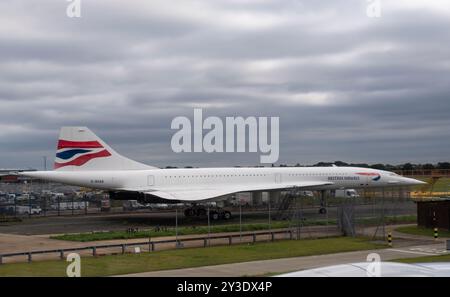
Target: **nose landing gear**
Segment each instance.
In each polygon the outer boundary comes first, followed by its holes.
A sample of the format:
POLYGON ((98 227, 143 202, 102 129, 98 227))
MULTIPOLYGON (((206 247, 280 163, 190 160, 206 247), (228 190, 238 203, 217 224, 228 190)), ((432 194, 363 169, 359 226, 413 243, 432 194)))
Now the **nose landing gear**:
POLYGON ((321 190, 320 193, 320 205, 319 214, 326 214, 327 212, 327 205, 326 196, 326 192, 325 190, 321 190))

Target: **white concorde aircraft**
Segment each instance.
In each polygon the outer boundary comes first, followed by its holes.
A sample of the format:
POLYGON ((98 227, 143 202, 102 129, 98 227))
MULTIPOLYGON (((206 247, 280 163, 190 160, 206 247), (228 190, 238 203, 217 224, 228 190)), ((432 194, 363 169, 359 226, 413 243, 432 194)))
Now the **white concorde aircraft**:
POLYGON ((161 169, 136 162, 122 156, 115 151, 86 127, 62 127, 60 134, 57 149, 54 171, 19 172, 19 175, 84 187, 99 189, 109 191, 115 199, 161 200, 161 198, 173 202, 194 202, 211 199, 239 192, 289 190, 315 190, 319 191, 352 188, 375 188, 412 186, 426 183, 414 179, 403 177, 395 173, 373 169, 353 167, 294 167, 242 168, 209 168, 187 169, 161 169), (129 197, 134 194, 133 198, 129 197))

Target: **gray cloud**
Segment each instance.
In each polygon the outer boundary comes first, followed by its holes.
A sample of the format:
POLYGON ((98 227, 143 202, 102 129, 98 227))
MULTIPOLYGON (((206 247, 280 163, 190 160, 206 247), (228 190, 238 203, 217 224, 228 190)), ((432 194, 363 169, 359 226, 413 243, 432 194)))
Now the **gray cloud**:
POLYGON ((113 0, 83 1, 81 20, 65 17, 66 0, 43 0, 38 3, 22 0, 0 2, 0 167, 42 167, 42 155, 53 156, 58 130, 62 125, 87 125, 119 151, 135 159, 158 166, 175 165, 214 166, 253 165, 259 162, 259 154, 175 154, 170 151, 170 120, 179 115, 192 116, 194 107, 202 107, 206 116, 279 116, 281 127, 280 163, 310 163, 323 160, 342 160, 352 162, 434 162, 448 160, 450 141, 450 74, 450 6, 444 1, 409 0, 383 1, 382 18, 370 19, 365 14, 367 2, 363 0, 342 0, 330 2, 249 0, 245 1, 123 1, 113 0))

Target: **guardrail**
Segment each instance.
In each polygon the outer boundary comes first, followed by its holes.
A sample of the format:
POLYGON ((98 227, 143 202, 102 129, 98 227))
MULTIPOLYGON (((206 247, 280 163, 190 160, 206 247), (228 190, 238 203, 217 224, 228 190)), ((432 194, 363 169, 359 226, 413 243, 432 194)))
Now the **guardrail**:
POLYGON ((28 262, 32 262, 33 255, 52 254, 59 254, 59 258, 63 260, 66 253, 81 251, 91 250, 93 256, 97 256, 97 251, 100 249, 121 248, 121 253, 125 255, 127 247, 140 246, 148 246, 150 251, 155 251, 158 244, 164 244, 175 243, 176 248, 180 248, 182 242, 199 241, 203 241, 203 247, 208 247, 208 243, 210 240, 221 239, 228 239, 228 245, 233 245, 233 238, 252 237, 252 241, 253 243, 257 242, 257 236, 270 235, 270 240, 274 242, 276 234, 284 234, 288 235, 290 240, 292 240, 294 231, 289 229, 289 230, 263 232, 255 232, 238 234, 228 235, 220 235, 197 237, 157 241, 150 241, 120 244, 98 245, 94 246, 47 250, 37 251, 23 252, 0 254, 0 265, 3 264, 3 259, 9 257, 26 256, 28 262))

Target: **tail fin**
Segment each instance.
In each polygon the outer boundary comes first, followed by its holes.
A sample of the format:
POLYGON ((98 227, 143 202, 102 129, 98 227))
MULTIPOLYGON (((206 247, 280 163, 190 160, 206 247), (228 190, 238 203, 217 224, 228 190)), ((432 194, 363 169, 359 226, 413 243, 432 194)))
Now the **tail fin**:
POLYGON ((86 127, 62 127, 60 131, 55 162, 54 169, 60 171, 82 171, 105 170, 138 170, 155 169, 155 167, 149 166, 126 158, 117 153, 90 130, 86 127))

